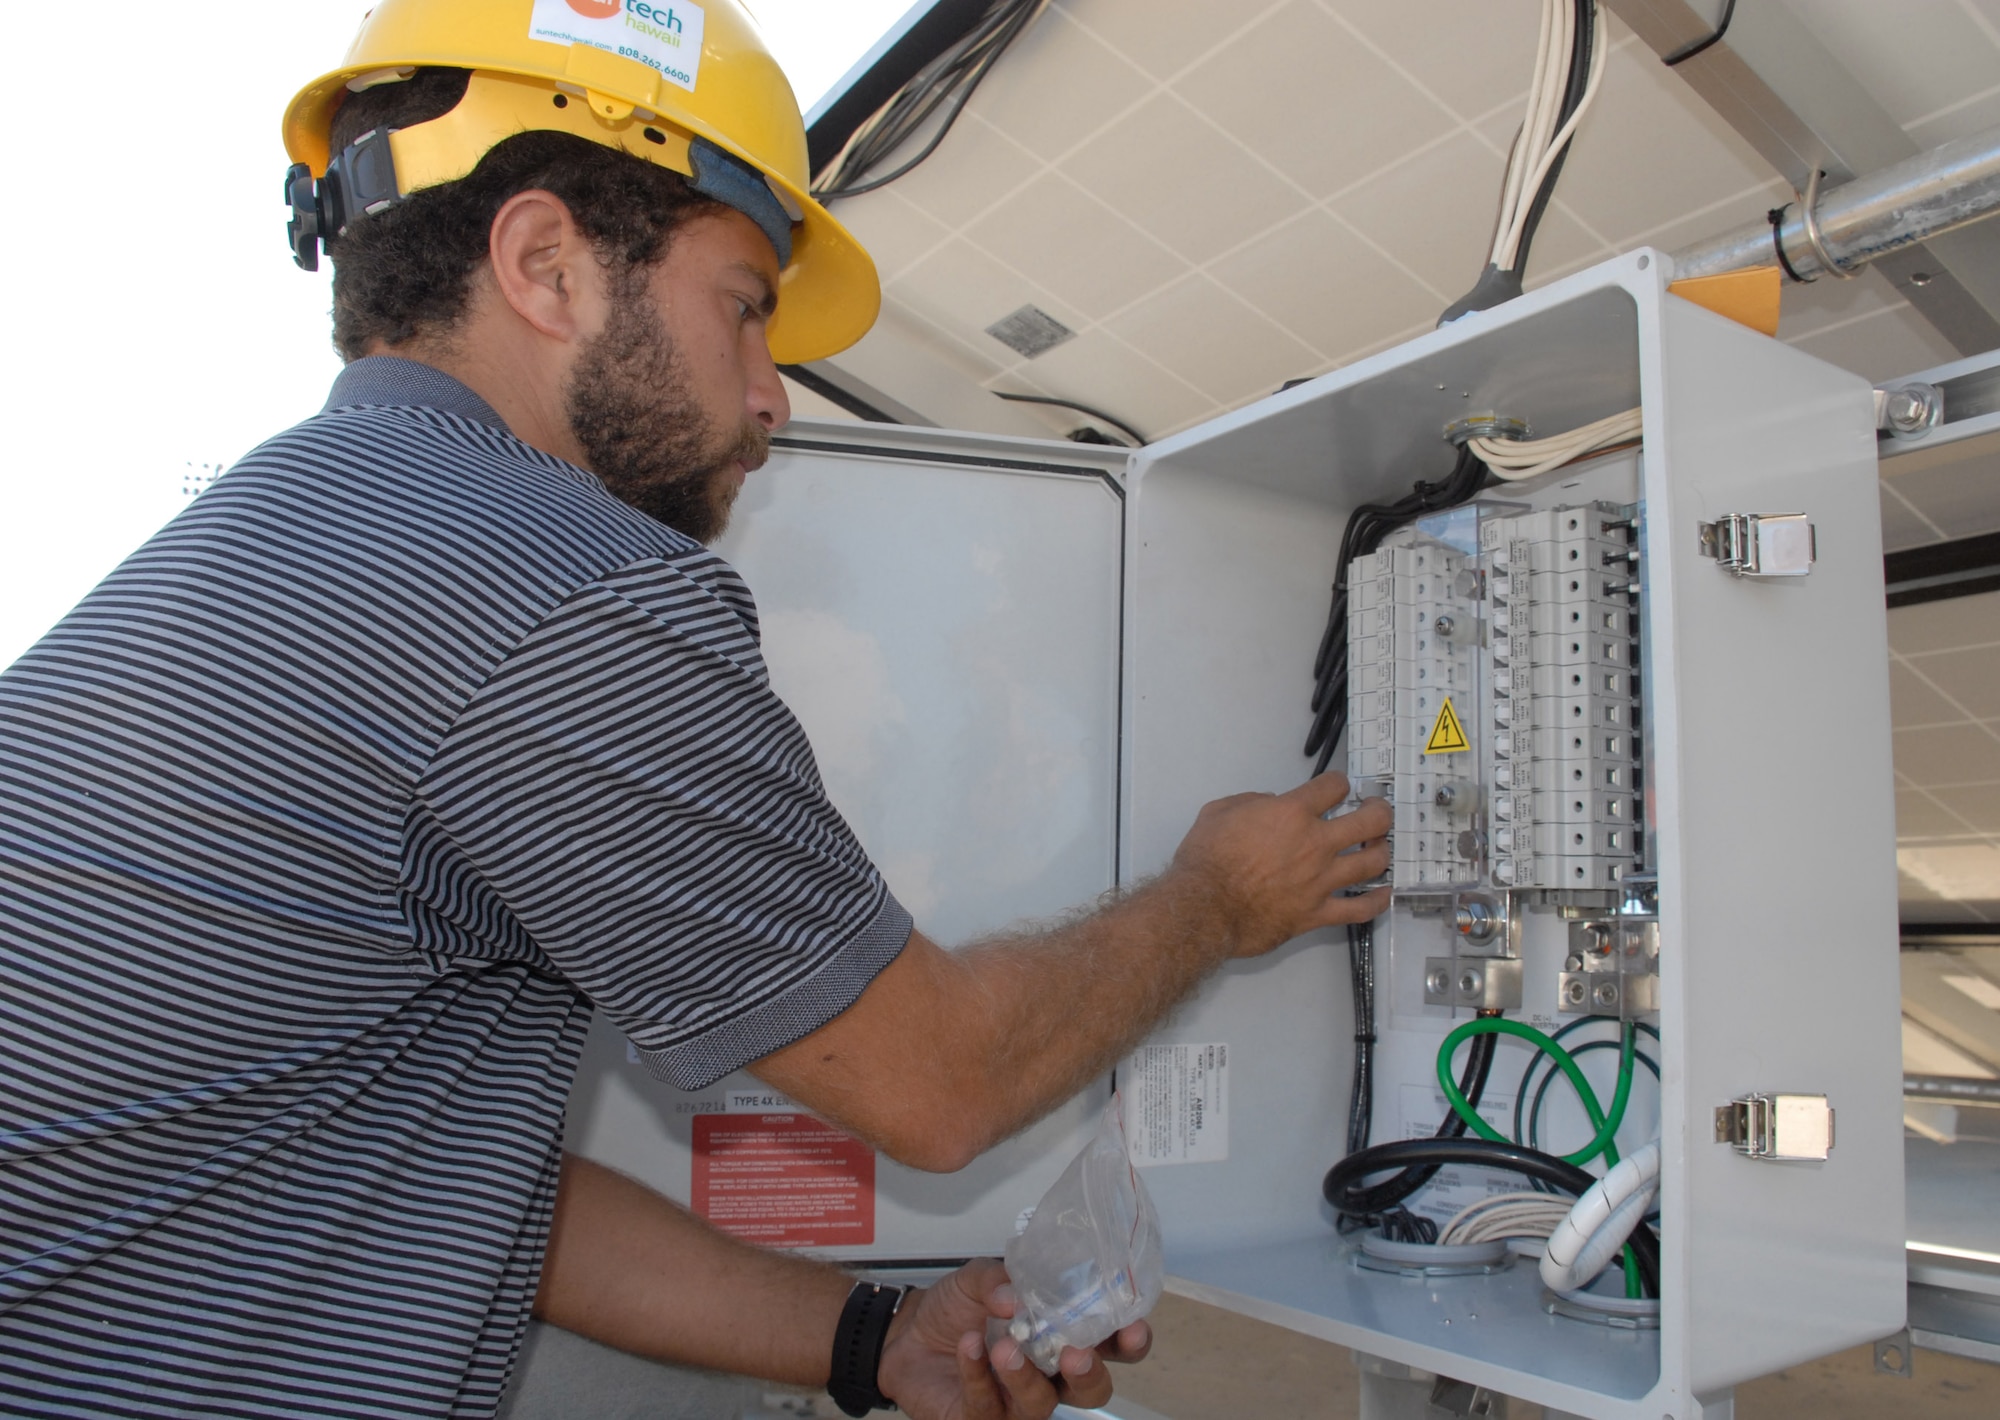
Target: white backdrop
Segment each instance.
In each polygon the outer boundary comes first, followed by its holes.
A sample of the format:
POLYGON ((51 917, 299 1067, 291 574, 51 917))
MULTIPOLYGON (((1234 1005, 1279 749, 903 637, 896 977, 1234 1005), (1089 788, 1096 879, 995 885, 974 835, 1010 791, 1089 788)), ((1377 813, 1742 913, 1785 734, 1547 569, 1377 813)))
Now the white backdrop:
MULTIPOLYGON (((187 502, 187 487, 318 407, 339 364, 328 343, 328 276, 297 271, 282 240, 280 113, 297 87, 340 62, 366 0, 276 6, 256 0, 206 0, 195 6, 130 10, 10 5, 5 43, 15 71, 0 93, 7 181, 0 216, 0 267, 11 273, 3 310, 10 349, 0 395, 8 451, 0 473, 0 666, 10 663, 118 562, 187 502)), ((807 109, 907 9, 910 0, 755 0, 751 3, 807 109)))

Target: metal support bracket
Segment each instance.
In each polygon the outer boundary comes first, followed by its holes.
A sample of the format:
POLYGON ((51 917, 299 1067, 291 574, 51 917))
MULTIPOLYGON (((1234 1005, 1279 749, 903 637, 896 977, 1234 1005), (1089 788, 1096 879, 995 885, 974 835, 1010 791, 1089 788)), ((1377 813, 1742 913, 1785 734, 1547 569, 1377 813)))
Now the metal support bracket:
POLYGON ((1507 1414, 1505 1397, 1465 1381, 1439 1376, 1433 1385, 1429 1405, 1432 1414, 1457 1420, 1499 1420, 1507 1414))
POLYGON ((1906 1327, 1902 1331, 1873 1343, 1874 1369, 1879 1373, 1908 1378, 1913 1377, 1913 1342, 1910 1330, 1906 1327))

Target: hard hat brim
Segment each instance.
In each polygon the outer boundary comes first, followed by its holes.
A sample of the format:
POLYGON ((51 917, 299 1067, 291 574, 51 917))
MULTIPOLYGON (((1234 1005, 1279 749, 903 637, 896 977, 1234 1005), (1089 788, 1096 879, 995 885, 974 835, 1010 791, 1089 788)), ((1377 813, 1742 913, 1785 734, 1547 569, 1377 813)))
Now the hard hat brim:
MULTIPOLYGON (((781 272, 779 301, 766 333, 775 363, 798 364, 829 357, 853 345, 866 334, 880 314, 880 277, 866 249, 825 207, 786 175, 774 172, 691 114, 633 117, 634 101, 614 93, 607 104, 592 90, 593 108, 624 109, 627 119, 603 123, 601 133, 571 121, 533 122, 533 126, 571 132, 688 176, 685 141, 657 148, 623 142, 619 128, 650 120, 701 137, 750 164, 803 215, 794 227, 792 260, 781 272)), ((378 63, 333 70, 302 89, 284 113, 283 136, 288 154, 321 177, 329 159, 326 138, 334 113, 353 80, 383 73, 385 67, 378 63)), ((403 190, 408 191, 463 176, 476 165, 484 150, 460 154, 403 190)), ((543 73, 482 67, 475 72, 498 73, 552 93, 556 87, 543 73)), ((566 117, 584 119, 580 103, 563 112, 566 117)))

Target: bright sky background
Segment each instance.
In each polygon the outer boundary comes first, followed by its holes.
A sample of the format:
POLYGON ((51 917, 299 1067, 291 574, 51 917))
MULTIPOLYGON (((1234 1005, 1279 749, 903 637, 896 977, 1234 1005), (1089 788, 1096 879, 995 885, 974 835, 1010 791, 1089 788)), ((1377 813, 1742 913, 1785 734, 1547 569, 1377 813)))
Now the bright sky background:
MULTIPOLYGON (((0 383, 7 453, 0 465, 0 667, 10 662, 187 501, 186 484, 316 410, 339 366, 328 339, 329 278, 297 270, 283 240, 281 113, 294 91, 340 63, 367 0, 318 0, 280 7, 267 0, 204 0, 169 12, 10 5, 7 46, 17 56, 40 56, 0 88, 0 132, 6 133, 0 267, 13 273, 4 305, 9 367, 0 383)), ((748 0, 806 110, 908 9, 913 0, 748 0)))

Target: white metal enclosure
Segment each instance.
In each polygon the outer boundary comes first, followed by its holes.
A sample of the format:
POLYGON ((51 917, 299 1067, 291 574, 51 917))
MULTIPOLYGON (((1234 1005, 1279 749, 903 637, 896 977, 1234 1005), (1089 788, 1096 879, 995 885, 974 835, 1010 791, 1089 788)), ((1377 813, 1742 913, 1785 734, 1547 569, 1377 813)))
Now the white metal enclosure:
MULTIPOLYGON (((833 795, 926 930, 948 941, 1063 908, 1162 867, 1202 801, 1300 781, 1311 664, 1346 515, 1449 466, 1444 424, 1473 410, 1514 414, 1551 433, 1641 404, 1645 445, 1507 492, 1543 507, 1592 499, 1640 505, 1648 828, 1659 874, 1663 1305, 1658 1331, 1603 1328, 1546 1313, 1532 1265, 1482 1277, 1415 1280, 1356 1270, 1318 1186, 1342 1146, 1353 1041, 1345 954, 1311 938, 1222 973, 1155 1040, 1230 1046, 1226 1158, 1148 1169, 1178 1289, 1295 1328, 1578 1415, 1642 1420, 1718 1413, 1736 1382, 1900 1328, 1905 1307, 1892 785, 1872 399, 1865 382, 1666 294, 1658 255, 1636 252, 1125 457, 1071 446, 842 425, 805 428, 747 500, 726 547, 761 598, 774 681, 810 731, 833 795), (1758 1090, 1825 1094, 1837 1110, 1837 1145, 1823 1164, 1755 1161, 1712 1139, 1714 1109, 1758 1090), (1777 584, 1733 577, 1701 552, 1697 526, 1725 513, 1808 513, 1819 549, 1812 575, 1777 584)), ((883 1166, 871 1242, 822 1250, 881 1262, 992 1253, 1074 1150, 1102 1092, 1094 1091, 960 1176, 938 1180, 883 1166)), ((686 1198, 692 1118, 758 1103, 746 1078, 688 1098, 647 1080, 600 1028, 572 1105, 572 1145, 686 1198)), ((1375 1138, 1430 1131, 1440 1114, 1431 1060, 1453 1017, 1421 999, 1421 924, 1397 916, 1383 973, 1375 1138)), ((1523 940, 1527 1019, 1554 1019, 1561 923, 1531 916, 1523 940)))

